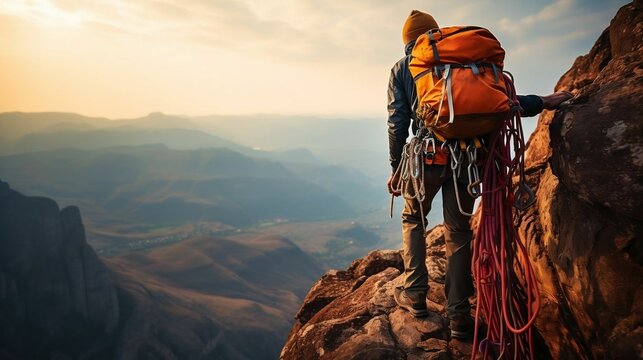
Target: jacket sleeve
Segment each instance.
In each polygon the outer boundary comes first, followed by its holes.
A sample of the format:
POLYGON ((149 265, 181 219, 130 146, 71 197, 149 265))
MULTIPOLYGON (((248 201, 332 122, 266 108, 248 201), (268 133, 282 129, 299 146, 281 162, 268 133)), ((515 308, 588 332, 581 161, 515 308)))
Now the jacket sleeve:
POLYGON ((396 70, 400 71, 400 67, 394 67, 391 71, 388 89, 388 129, 389 151, 389 160, 394 172, 400 163, 402 151, 409 133, 409 128, 411 121, 411 105, 408 100, 404 85, 397 76, 396 70))

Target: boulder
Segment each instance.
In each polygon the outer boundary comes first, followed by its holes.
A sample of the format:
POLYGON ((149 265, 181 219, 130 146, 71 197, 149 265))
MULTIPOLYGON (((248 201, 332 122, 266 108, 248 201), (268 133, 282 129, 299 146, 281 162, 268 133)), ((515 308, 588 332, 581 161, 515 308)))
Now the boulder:
MULTIPOLYGON (((331 270, 314 285, 303 303, 289 337, 281 353, 281 359, 464 359, 470 357, 471 351, 455 340, 450 341, 443 312, 445 299, 443 284, 435 282, 434 295, 429 294, 427 301, 441 307, 441 312, 430 312, 428 317, 418 319, 396 306, 393 296, 395 288, 402 284, 401 270, 403 266, 399 251, 385 250, 376 250, 357 260, 346 270, 331 270)), ((435 260, 444 261, 445 247, 443 226, 438 226, 431 231, 427 239, 427 251, 433 255, 427 257, 427 266, 434 269, 432 275, 439 279, 444 279, 444 267, 436 264, 435 260)))

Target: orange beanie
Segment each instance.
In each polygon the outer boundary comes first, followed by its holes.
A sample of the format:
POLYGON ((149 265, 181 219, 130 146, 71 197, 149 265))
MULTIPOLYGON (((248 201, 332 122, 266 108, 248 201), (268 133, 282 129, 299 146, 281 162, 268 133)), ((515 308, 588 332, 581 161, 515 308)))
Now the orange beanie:
POLYGON ((412 41, 417 39, 421 35, 431 29, 439 27, 437 23, 432 16, 426 13, 417 10, 413 10, 407 18, 405 23, 403 27, 402 35, 402 39, 405 45, 412 41))

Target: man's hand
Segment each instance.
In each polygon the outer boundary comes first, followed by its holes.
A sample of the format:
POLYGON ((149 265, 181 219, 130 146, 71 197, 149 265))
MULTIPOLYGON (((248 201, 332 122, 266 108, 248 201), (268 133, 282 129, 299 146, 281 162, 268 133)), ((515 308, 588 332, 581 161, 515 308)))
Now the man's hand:
POLYGON ((389 177, 387 181, 387 186, 389 193, 393 195, 394 196, 400 196, 401 192, 398 190, 399 186, 400 179, 399 174, 392 173, 389 177))
POLYGON ((550 110, 554 110, 559 108, 564 102, 570 100, 575 96, 573 94, 567 91, 561 91, 545 96, 541 96, 542 101, 543 105, 543 109, 550 110))

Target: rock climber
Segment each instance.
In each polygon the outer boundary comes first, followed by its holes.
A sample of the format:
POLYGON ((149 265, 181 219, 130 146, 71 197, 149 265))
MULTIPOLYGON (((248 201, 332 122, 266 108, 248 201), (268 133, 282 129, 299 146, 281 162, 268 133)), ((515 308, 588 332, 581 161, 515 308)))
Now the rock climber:
MULTIPOLYGON (((404 264, 403 285, 395 290, 395 302, 416 317, 428 316, 426 301, 428 289, 428 272, 425 264, 426 256, 426 241, 422 216, 428 214, 432 200, 441 188, 442 194, 447 260, 445 287, 447 302, 446 310, 452 338, 468 339, 473 335, 474 321, 470 314, 469 298, 474 292, 471 270, 471 248, 472 232, 469 222, 469 217, 461 213, 456 202, 455 191, 465 195, 460 197, 463 210, 468 213, 472 212, 475 200, 467 194, 467 184, 466 175, 460 179, 457 188, 451 180, 451 169, 447 161, 448 153, 436 154, 433 164, 425 166, 424 178, 425 198, 423 203, 424 215, 420 209, 420 204, 414 199, 406 200, 402 216, 402 232, 403 244, 402 255, 404 264)), ((396 197, 400 195, 397 184, 399 180, 394 174, 400 162, 403 149, 411 128, 414 134, 418 129, 413 106, 416 96, 415 84, 409 69, 410 54, 417 38, 431 29, 438 28, 438 24, 431 15, 414 9, 403 24, 402 39, 405 46, 405 56, 396 63, 391 70, 388 88, 388 123, 389 159, 393 171, 387 182, 389 192, 396 197)), ((566 92, 560 92, 545 96, 530 95, 518 97, 523 117, 535 116, 545 109, 550 110, 556 109, 563 102, 570 99, 572 95, 566 92)))

